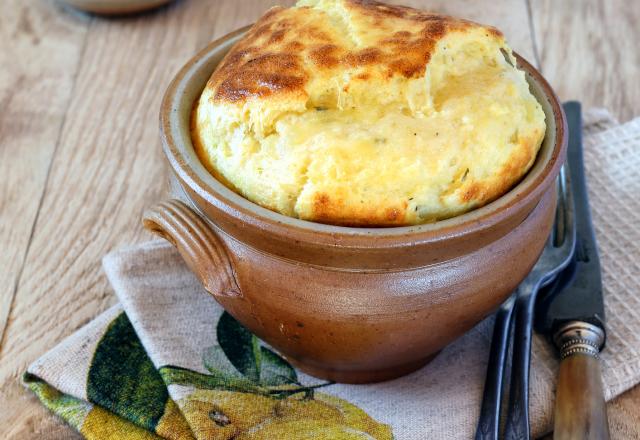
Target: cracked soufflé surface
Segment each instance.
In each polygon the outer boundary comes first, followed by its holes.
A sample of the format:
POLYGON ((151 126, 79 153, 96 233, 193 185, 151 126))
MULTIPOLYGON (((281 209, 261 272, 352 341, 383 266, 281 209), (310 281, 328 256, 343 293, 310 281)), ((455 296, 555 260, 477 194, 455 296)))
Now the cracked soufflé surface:
POLYGON ((321 223, 356 226, 393 226, 419 224, 451 217, 483 205, 506 193, 531 168, 545 133, 545 120, 541 107, 530 92, 523 73, 516 68, 511 50, 498 29, 438 14, 362 0, 302 0, 293 8, 275 7, 266 12, 216 68, 193 111, 192 137, 200 159, 215 177, 251 201, 282 214, 321 223))

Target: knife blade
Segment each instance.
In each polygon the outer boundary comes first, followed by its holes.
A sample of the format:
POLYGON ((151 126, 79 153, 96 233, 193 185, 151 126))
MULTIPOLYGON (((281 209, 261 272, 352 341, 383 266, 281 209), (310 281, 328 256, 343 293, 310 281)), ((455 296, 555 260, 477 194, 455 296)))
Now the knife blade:
POLYGON ((575 207, 575 216, 577 240, 574 258, 570 265, 553 284, 545 289, 536 310, 536 328, 539 332, 552 336, 567 322, 577 320, 594 325, 605 331, 605 318, 600 263, 589 205, 584 167, 582 145, 582 128, 581 107, 579 102, 573 101, 563 104, 569 128, 569 141, 567 157, 570 181, 573 191, 575 207))
POLYGON ((594 231, 591 219, 583 160, 581 107, 579 102, 567 102, 564 106, 569 128, 568 167, 574 198, 577 242, 573 261, 549 287, 536 308, 536 328, 551 337, 559 351, 561 360, 558 378, 554 428, 554 440, 583 439, 609 440, 608 424, 604 399, 599 360, 599 353, 606 339, 604 305, 600 263, 594 231))

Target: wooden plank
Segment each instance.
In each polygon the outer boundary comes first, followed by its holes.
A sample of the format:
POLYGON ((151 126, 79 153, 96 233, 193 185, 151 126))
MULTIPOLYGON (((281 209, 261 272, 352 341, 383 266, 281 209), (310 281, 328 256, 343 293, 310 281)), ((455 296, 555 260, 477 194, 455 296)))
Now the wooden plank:
MULTIPOLYGON (((145 207, 162 198, 166 172, 165 162, 159 146, 157 117, 161 97, 173 74, 199 49, 211 40, 256 19, 270 5, 267 1, 227 2, 202 2, 195 0, 179 2, 150 14, 121 19, 95 20, 87 37, 85 50, 55 159, 52 164, 40 215, 34 229, 31 246, 10 315, 4 342, 0 354, 0 438, 39 438, 36 422, 42 413, 34 397, 14 399, 27 393, 19 385, 19 376, 29 363, 111 304, 114 298, 101 271, 100 260, 110 249, 150 238, 140 227, 140 216, 145 207)), ((37 142, 32 142, 28 159, 38 159, 37 142)), ((33 73, 39 73, 40 66, 32 66, 33 73)))
MULTIPOLYGON (((0 149, 0 250, 0 348, 2 342, 7 320, 42 199, 51 162, 56 150, 84 45, 89 18, 63 10, 54 2, 25 2, 18 0, 11 0, 4 3, 0 17, 0 66, 0 149)), ((76 438, 66 425, 54 418, 29 395, 14 380, 0 390, 0 432, 10 430, 1 438, 16 438, 13 434, 17 426, 13 411, 19 411, 23 421, 28 424, 21 431, 24 435, 18 438, 76 438)))
MULTIPOLYGON (((212 39, 253 21, 274 2, 229 0, 213 2, 188 1, 184 0, 153 13, 127 18, 94 21, 88 36, 73 95, 42 203, 41 214, 35 226, 31 247, 11 312, 4 344, 0 352, 0 406, 9 406, 9 410, 0 412, 0 437, 36 438, 41 410, 32 396, 27 397, 18 384, 18 376, 31 361, 89 320, 115 300, 100 270, 100 258, 111 249, 151 238, 140 228, 139 219, 144 208, 162 197, 167 171, 159 146, 157 130, 157 116, 160 100, 166 86, 177 69, 198 49, 212 39), (13 426, 9 435, 1 435, 4 426, 13 426)), ((504 31, 513 48, 533 60, 532 42, 528 30, 525 3, 495 0, 496 9, 461 1, 411 1, 415 5, 495 25, 504 31)), ((52 419, 45 422, 45 426, 58 426, 52 419)))
POLYGON ((535 65, 535 60, 533 48, 533 40, 530 32, 529 21, 526 4, 524 1, 505 0, 485 1, 445 0, 394 0, 387 3, 403 4, 414 7, 467 19, 480 23, 494 26, 503 32, 511 48, 535 65))
MULTIPOLYGON (((636 386, 607 404, 608 419, 609 423, 611 440, 624 440, 640 438, 640 387, 636 386)), ((541 440, 553 440, 553 435, 550 434, 541 440)))
POLYGON ((0 271, 0 346, 2 341, 8 315, 41 200, 49 167, 55 150, 70 97, 88 23, 87 18, 69 15, 50 2, 25 2, 18 0, 10 0, 3 4, 0 16, 0 40, 3 46, 0 55, 0 177, 0 271))
POLYGON ((611 439, 615 440, 632 439, 640 438, 640 386, 636 387, 628 391, 608 404, 608 411, 609 423, 611 431, 611 439))
POLYGON ((622 122, 640 114, 640 88, 637 83, 640 70, 640 52, 637 47, 637 42, 640 38, 640 8, 636 1, 618 0, 565 0, 560 2, 551 0, 530 0, 535 37, 541 61, 543 72, 562 100, 575 99, 582 101, 585 107, 602 106, 609 108, 622 122))
POLYGON ((32 439, 45 440, 67 440, 82 439, 81 435, 67 425, 60 419, 51 415, 47 409, 41 405, 35 396, 25 390, 16 382, 8 382, 0 388, 0 395, 3 399, 0 414, 0 438, 8 440, 28 440, 32 439))

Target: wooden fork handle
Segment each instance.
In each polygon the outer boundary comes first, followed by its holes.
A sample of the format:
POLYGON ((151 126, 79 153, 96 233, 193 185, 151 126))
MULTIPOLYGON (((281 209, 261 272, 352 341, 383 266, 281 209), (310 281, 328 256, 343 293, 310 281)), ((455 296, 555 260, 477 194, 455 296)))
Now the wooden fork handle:
POLYGON ((604 340, 604 334, 600 328, 587 323, 573 322, 569 326, 565 325, 555 338, 561 350, 561 360, 557 386, 554 429, 554 440, 608 440, 610 437, 600 369, 599 350, 604 340))

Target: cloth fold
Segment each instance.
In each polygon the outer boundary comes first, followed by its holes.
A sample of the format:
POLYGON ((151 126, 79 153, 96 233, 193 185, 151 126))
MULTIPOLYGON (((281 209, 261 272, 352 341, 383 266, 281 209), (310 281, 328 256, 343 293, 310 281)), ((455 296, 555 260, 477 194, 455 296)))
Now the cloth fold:
MULTIPOLYGON (((89 439, 391 439, 472 439, 478 415, 494 318, 488 318, 442 351, 436 359, 420 370, 399 379, 372 385, 350 385, 327 383, 295 370, 278 352, 254 336, 232 318, 204 291, 171 245, 156 241, 110 253, 102 262, 119 302, 32 364, 24 376, 24 382, 48 408, 89 439)), ((608 331, 607 349, 602 355, 605 396, 609 400, 640 382, 640 241, 640 170, 640 118, 619 126, 604 109, 585 113, 585 159, 593 216, 602 261, 608 331)), ((531 376, 531 424, 534 436, 542 435, 551 429, 557 362, 552 347, 538 335, 534 340, 531 376)))

